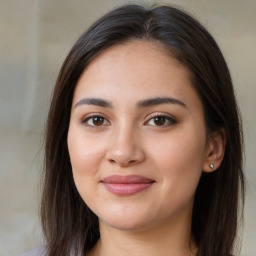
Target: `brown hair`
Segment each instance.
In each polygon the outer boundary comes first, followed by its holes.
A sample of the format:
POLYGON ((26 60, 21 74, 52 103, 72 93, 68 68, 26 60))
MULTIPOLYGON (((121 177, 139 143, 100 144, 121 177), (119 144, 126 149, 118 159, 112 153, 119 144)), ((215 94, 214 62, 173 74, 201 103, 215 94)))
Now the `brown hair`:
POLYGON ((72 100, 74 89, 81 74, 90 61, 107 48, 125 41, 136 39, 148 40, 161 42, 173 55, 178 60, 191 71, 194 86, 202 101, 204 109, 206 125, 208 132, 224 129, 226 136, 226 142, 225 155, 221 166, 215 171, 211 173, 203 173, 199 182, 195 197, 191 230, 192 235, 198 247, 198 256, 226 256, 232 254, 237 231, 239 198, 241 194, 241 205, 243 209, 244 189, 244 179, 242 167, 242 129, 229 71, 220 49, 212 37, 199 22, 183 11, 169 6, 156 6, 148 9, 137 5, 126 5, 110 12, 94 23, 80 38, 75 44, 68 55, 60 71, 56 84, 53 95, 46 128, 44 178, 41 213, 43 230, 46 238, 48 256, 69 255, 71 251, 84 254, 94 246, 99 237, 98 218, 87 206, 79 195, 74 183, 67 145, 67 138, 72 100))

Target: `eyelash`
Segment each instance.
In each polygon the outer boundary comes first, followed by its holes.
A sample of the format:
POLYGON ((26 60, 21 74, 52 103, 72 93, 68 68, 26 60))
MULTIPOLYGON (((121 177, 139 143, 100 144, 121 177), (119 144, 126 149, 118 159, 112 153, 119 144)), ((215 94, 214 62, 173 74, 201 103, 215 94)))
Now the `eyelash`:
POLYGON ((173 124, 176 124, 177 123, 176 119, 168 115, 159 113, 155 113, 153 114, 148 117, 148 121, 145 122, 145 124, 149 124, 150 120, 151 121, 155 122, 156 120, 156 118, 163 118, 164 120, 164 124, 162 125, 152 125, 150 126, 163 127, 167 127, 173 124), (166 123, 167 121, 167 125, 166 123))
MULTIPOLYGON (((109 125, 110 123, 105 117, 100 114, 93 114, 91 115, 86 117, 82 119, 81 123, 84 124, 85 124, 90 127, 100 128, 100 127, 109 125), (99 118, 104 122, 99 124, 101 125, 89 124, 89 121, 94 121, 93 118, 99 118)), ((174 119, 176 118, 171 117, 168 115, 162 114, 158 114, 156 113, 149 116, 147 121, 143 124, 149 124, 151 120, 152 121, 155 122, 156 120, 156 118, 162 118, 165 120, 158 120, 159 122, 164 121, 164 124, 156 125, 149 125, 151 126, 166 127, 176 123, 178 122, 174 119), (168 124, 165 123, 167 122, 168 124)))
POLYGON ((108 122, 107 119, 105 117, 100 114, 98 114, 94 113, 96 114, 92 114, 88 116, 86 116, 86 117, 82 119, 81 123, 86 125, 90 127, 100 128, 100 127, 110 124, 109 120, 108 122), (104 123, 102 124, 100 125, 95 125, 89 124, 90 119, 93 123, 93 119, 95 118, 99 118, 103 120, 104 123), (107 123, 108 124, 104 124, 106 121, 107 123))

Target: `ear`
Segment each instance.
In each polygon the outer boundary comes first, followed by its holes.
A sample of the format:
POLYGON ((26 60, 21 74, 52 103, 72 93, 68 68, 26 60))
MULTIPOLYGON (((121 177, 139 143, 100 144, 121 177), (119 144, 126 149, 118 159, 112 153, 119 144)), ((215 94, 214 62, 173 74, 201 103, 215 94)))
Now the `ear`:
POLYGON ((212 172, 219 168, 224 157, 226 142, 226 135, 224 129, 221 129, 221 130, 214 132, 210 135, 206 149, 206 153, 205 160, 203 167, 203 171, 206 172, 212 172))

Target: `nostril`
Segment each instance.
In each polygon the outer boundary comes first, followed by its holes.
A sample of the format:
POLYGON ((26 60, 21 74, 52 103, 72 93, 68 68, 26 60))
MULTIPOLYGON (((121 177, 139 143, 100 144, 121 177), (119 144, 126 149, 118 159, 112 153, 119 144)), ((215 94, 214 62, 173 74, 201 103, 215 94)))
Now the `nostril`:
POLYGON ((139 161, 135 160, 125 161, 124 160, 120 161, 113 159, 109 159, 109 162, 112 164, 119 164, 121 166, 129 166, 137 163, 139 161))
POLYGON ((137 145, 130 143, 127 142, 127 139, 125 142, 123 141, 115 144, 114 147, 110 147, 107 151, 106 154, 106 158, 110 164, 115 165, 113 164, 117 164, 121 166, 125 166, 134 165, 143 161, 144 157, 144 153, 141 147, 137 145))

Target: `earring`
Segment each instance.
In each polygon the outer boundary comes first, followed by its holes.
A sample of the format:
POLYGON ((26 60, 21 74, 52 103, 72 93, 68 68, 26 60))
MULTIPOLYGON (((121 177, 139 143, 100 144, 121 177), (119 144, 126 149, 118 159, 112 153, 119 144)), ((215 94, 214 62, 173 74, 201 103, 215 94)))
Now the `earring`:
POLYGON ((214 164, 212 162, 210 165, 209 163, 209 166, 212 170, 214 168, 214 164))

